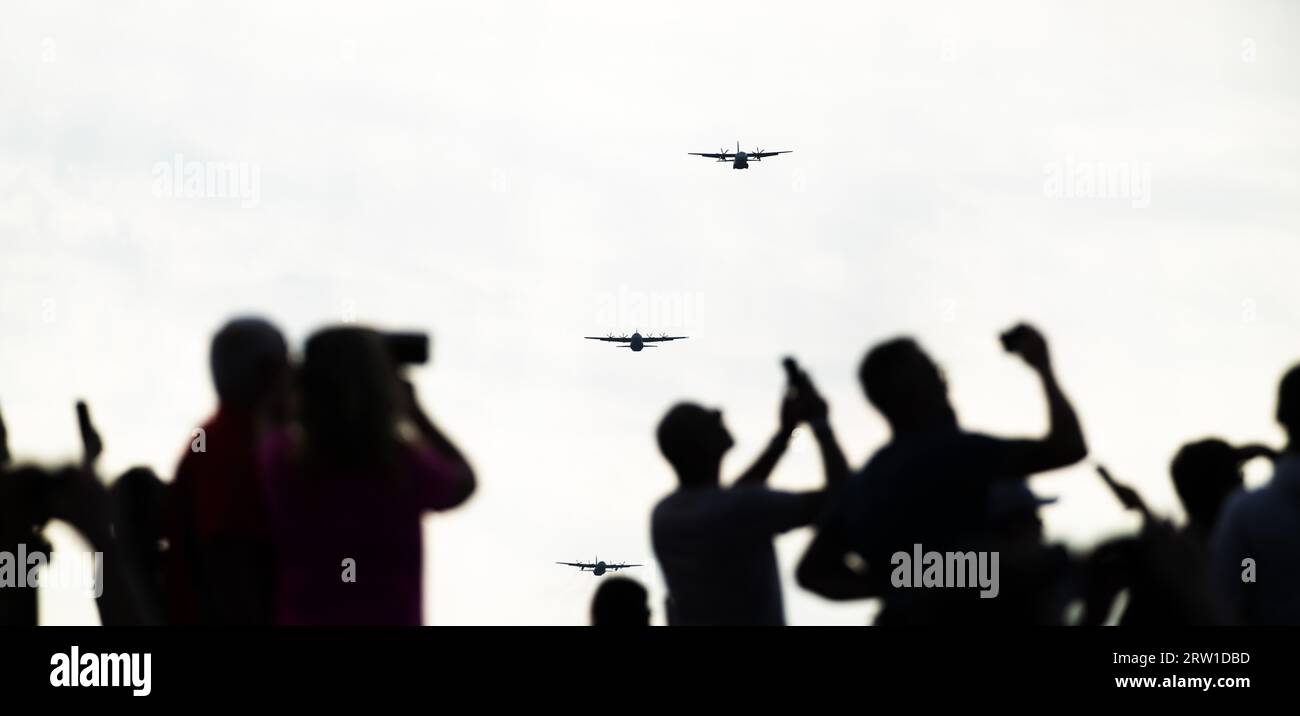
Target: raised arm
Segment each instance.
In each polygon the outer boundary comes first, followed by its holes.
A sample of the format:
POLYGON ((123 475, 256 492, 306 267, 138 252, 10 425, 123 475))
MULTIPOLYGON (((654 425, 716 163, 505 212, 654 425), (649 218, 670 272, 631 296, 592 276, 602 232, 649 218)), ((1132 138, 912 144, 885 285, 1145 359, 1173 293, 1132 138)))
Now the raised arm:
POLYGON ((455 465, 455 477, 456 485, 450 498, 450 503, 444 509, 462 503, 472 495, 476 488, 476 476, 468 461, 457 447, 433 422, 421 407, 412 384, 404 379, 402 383, 405 394, 407 415, 416 428, 421 440, 455 465))
POLYGON ((1049 408, 1049 429, 1046 436, 1038 440, 1018 441, 1019 447, 1008 456, 1009 464, 1002 467, 1009 476, 1023 476, 1071 465, 1085 458, 1088 451, 1080 423, 1072 406, 1060 387, 1052 368, 1046 341, 1041 334, 1031 326, 1020 324, 1003 335, 1003 342, 1008 351, 1019 356, 1039 375, 1049 408))
POLYGON ((795 394, 795 400, 799 405, 798 414, 808 422, 817 441, 823 464, 825 480, 828 488, 834 488, 844 483, 849 473, 849 466, 830 425, 828 417, 829 408, 827 403, 816 389, 807 373, 798 366, 792 358, 786 358, 786 366, 792 388, 795 394))
POLYGON ((85 402, 78 402, 76 406, 83 451, 80 469, 66 469, 59 477, 60 484, 52 493, 50 517, 63 520, 80 532, 99 554, 101 561, 96 566, 96 601, 102 624, 107 626, 124 625, 131 626, 157 623, 157 615, 145 596, 140 577, 131 560, 120 547, 112 529, 115 518, 112 501, 96 473, 96 462, 103 449, 102 441, 91 421, 85 402))
POLYGON ((779 413, 779 425, 776 433, 770 440, 767 446, 750 467, 743 472, 733 484, 739 487, 764 485, 788 447, 791 435, 802 418, 801 411, 806 407, 799 403, 791 392, 787 391, 782 400, 779 413))
POLYGON ((792 429, 783 425, 771 439, 763 452, 757 458, 734 482, 734 486, 740 487, 765 485, 776 465, 787 449, 792 429))

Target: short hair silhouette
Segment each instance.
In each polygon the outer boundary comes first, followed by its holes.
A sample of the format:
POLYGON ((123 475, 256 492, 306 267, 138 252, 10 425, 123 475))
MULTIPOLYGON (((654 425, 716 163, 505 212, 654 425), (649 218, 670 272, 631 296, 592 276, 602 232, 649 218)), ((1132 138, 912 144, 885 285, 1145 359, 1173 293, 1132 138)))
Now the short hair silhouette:
POLYGON ((1223 440, 1211 438, 1189 443, 1180 448, 1171 462, 1170 470, 1177 494, 1192 523, 1207 530, 1213 528, 1220 509, 1232 491, 1241 487, 1243 483, 1242 465, 1243 461, 1240 453, 1223 440))
POLYGON ((135 466, 123 473, 109 488, 117 516, 121 521, 131 537, 156 545, 162 534, 161 521, 162 507, 166 486, 148 466, 135 466))
POLYGON ((1278 421, 1287 431, 1292 442, 1300 442, 1300 363, 1290 369, 1283 377, 1279 385, 1276 417, 1278 421))
POLYGON ((932 419, 939 411, 950 412, 947 400, 947 387, 940 369, 912 338, 902 337, 883 342, 870 349, 860 365, 858 377, 867 398, 886 418, 895 427, 921 419, 932 419))
POLYGON ((686 480, 697 474, 688 469, 720 458, 733 443, 721 420, 721 413, 692 403, 680 403, 673 406, 659 423, 656 435, 661 452, 667 460, 677 471, 680 478, 686 480))
POLYGON ((241 317, 230 321, 221 328, 213 338, 210 354, 210 365, 217 394, 222 404, 246 405, 254 403, 273 386, 287 365, 288 356, 286 343, 280 331, 264 319, 253 317, 241 317))
POLYGON ((398 399, 397 373, 382 336, 374 330, 357 327, 337 327, 319 330, 308 339, 299 378, 301 393, 301 419, 306 439, 307 455, 311 460, 344 468, 357 468, 387 464, 392 456, 397 437, 398 399))
POLYGON ((151 608, 160 608, 163 600, 163 514, 166 486, 150 467, 136 466, 123 473, 108 489, 114 508, 115 516, 114 531, 118 541, 134 564, 151 608))
POLYGON ((615 576, 604 578, 593 599, 591 607, 591 622, 593 626, 649 626, 650 612, 648 606, 648 592, 642 585, 630 578, 615 576))

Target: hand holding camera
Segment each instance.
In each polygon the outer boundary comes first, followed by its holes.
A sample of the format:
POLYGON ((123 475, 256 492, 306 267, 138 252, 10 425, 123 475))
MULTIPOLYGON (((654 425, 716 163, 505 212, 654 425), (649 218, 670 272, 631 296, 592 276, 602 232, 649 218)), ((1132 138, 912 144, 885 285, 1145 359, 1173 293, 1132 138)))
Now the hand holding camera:
POLYGON ((806 421, 812 423, 826 420, 828 413, 828 405, 816 390, 807 374, 801 369, 793 358, 787 357, 782 361, 787 377, 787 387, 781 410, 782 426, 792 431, 799 423, 806 421))

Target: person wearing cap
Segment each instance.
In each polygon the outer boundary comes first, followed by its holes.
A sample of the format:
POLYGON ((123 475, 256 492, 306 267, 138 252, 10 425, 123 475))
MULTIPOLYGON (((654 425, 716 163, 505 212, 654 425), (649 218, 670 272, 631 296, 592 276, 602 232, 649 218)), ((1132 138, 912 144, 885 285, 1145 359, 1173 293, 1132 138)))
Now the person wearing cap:
POLYGON ((1295 365, 1283 376, 1278 391, 1276 418, 1287 434, 1288 444, 1276 460, 1272 479, 1264 486, 1254 491, 1239 491, 1230 497, 1220 513, 1212 538, 1213 577, 1227 606, 1236 619, 1247 624, 1300 624, 1300 365, 1295 365))
POLYGON ((985 623, 1043 625, 1060 625, 1064 623, 1066 607, 1074 595, 1076 565, 1063 544, 1045 541, 1039 508, 1057 503, 1055 496, 1040 496, 1032 491, 1025 480, 998 480, 990 488, 987 518, 992 547, 1000 552, 1000 594, 991 603, 976 601, 970 605, 978 609, 970 617, 985 623))
POLYGON ((1233 446, 1218 438, 1208 438, 1183 445, 1171 463, 1170 472, 1179 499, 1188 517, 1186 533, 1202 544, 1207 544, 1216 525, 1220 511, 1232 493, 1241 489, 1244 483, 1242 467, 1245 463, 1257 457, 1274 457, 1272 449, 1261 445, 1233 446))

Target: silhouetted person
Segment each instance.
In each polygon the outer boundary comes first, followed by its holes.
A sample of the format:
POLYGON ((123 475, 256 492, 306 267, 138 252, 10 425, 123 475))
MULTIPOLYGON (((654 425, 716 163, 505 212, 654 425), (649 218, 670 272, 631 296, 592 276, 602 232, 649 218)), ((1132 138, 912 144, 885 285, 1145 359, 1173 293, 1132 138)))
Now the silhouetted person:
MULTIPOLYGON (((17 556, 21 544, 29 552, 37 551, 48 554, 51 546, 41 533, 48 518, 47 499, 36 490, 47 482, 45 472, 35 468, 16 467, 12 466, 4 418, 0 414, 0 552, 17 556)), ((35 626, 38 621, 36 589, 19 588, 18 578, 25 580, 27 568, 26 564, 13 566, 16 572, 7 576, 13 583, 0 586, 0 626, 35 626)))
POLYGON ((800 585, 833 600, 885 596, 885 606, 876 622, 889 623, 942 620, 946 613, 965 614, 964 605, 949 612, 934 609, 932 591, 957 602, 978 598, 976 589, 928 589, 891 586, 892 555, 920 545, 928 552, 984 550, 991 539, 988 510, 991 489, 998 480, 1013 480, 1073 464, 1088 452, 1078 420, 1053 373, 1045 340, 1035 329, 1021 324, 1003 336, 1004 347, 1022 358, 1040 376, 1049 408, 1049 432, 1044 438, 1008 440, 963 431, 958 424, 941 371, 912 339, 900 338, 877 345, 864 358, 858 376, 869 401, 886 417, 893 436, 841 490, 798 569, 800 585), (851 555, 866 561, 865 571, 851 569, 844 560, 851 555), (909 608, 920 600, 927 602, 925 609, 909 608))
POLYGON ((1273 451, 1265 446, 1253 445, 1236 448, 1219 439, 1211 438, 1184 445, 1175 456, 1170 467, 1171 475, 1177 494, 1188 517, 1187 532, 1201 543, 1207 544, 1216 525, 1219 513, 1230 495, 1244 486, 1243 464, 1257 457, 1274 457, 1273 451))
POLYGON ((1189 530, 1177 530, 1172 523, 1153 514, 1136 490, 1115 480, 1103 466, 1096 470, 1123 506, 1142 516, 1142 526, 1138 535, 1110 540, 1098 546, 1084 561, 1081 588, 1084 610, 1081 622, 1086 625, 1104 624, 1114 608, 1115 598, 1121 590, 1128 589, 1127 604, 1118 621, 1122 625, 1153 626, 1220 625, 1229 620, 1211 588, 1208 572, 1208 561, 1204 541, 1189 530))
POLYGON ((823 450, 839 448, 825 442, 825 404, 810 386, 796 397, 788 393, 781 407, 778 431, 759 458, 728 488, 720 484, 720 463, 734 443, 718 411, 687 403, 675 405, 660 422, 656 436, 662 453, 676 472, 680 487, 660 501, 652 513, 652 542, 670 593, 668 621, 671 625, 743 624, 752 625, 782 625, 785 620, 773 536, 813 522, 824 504, 826 492, 786 492, 769 489, 764 485, 787 446, 793 430, 801 421, 819 416, 821 427, 813 426, 823 450))
POLYGON ((991 485, 988 509, 989 547, 1000 553, 1000 584, 997 599, 971 602, 977 611, 971 613, 970 620, 1006 624, 1057 625, 1063 624, 1065 608, 1074 592, 1073 564, 1064 545, 1045 543, 1039 507, 1057 502, 1055 498, 1040 498, 1031 491, 1024 480, 1004 480, 991 485))
POLYGON ((591 622, 593 626, 648 626, 650 621, 650 610, 648 604, 648 593, 642 585, 630 578, 615 576, 604 578, 596 592, 591 605, 591 622))
MULTIPOLYGON (((83 458, 80 466, 49 470, 34 466, 7 468, 7 445, 0 449, 0 529, 0 550, 16 557, 20 544, 27 555, 40 552, 48 566, 53 548, 40 534, 50 519, 59 519, 75 529, 100 556, 100 567, 93 576, 97 581, 96 605, 103 625, 130 626, 154 623, 155 619, 143 594, 133 563, 125 555, 113 533, 115 520, 112 500, 96 475, 95 464, 102 450, 102 442, 90 422, 88 410, 83 402, 77 404, 83 447, 83 458)), ((0 586, 0 625, 37 625, 37 590, 27 583, 31 564, 16 564, 14 573, 4 575, 5 583, 0 586)), ((0 445, 6 441, 0 430, 0 445)))
POLYGON ((180 624, 241 625, 271 623, 272 553, 265 509, 256 480, 256 445, 261 436, 281 422, 285 408, 289 374, 288 351, 282 335, 274 326, 261 318, 238 318, 221 327, 211 343, 210 366, 219 402, 216 413, 192 436, 164 500, 164 535, 169 547, 165 560, 164 573, 168 620, 180 624))
POLYGON ((1213 539, 1214 578, 1230 611, 1237 619, 1250 624, 1300 624, 1300 364, 1285 373, 1279 387, 1276 417, 1287 433, 1288 444, 1276 461, 1273 475, 1268 484, 1258 490, 1234 493, 1223 507, 1213 539))
POLYGON ((166 486, 149 467, 134 467, 121 475, 109 488, 115 517, 114 526, 115 536, 126 557, 130 559, 140 582, 142 597, 147 599, 150 613, 160 614, 163 603, 163 575, 164 539, 162 529, 162 511, 166 486))
POLYGON ((345 327, 320 330, 308 340, 298 382, 301 430, 276 432, 262 445, 260 475, 270 513, 277 555, 275 621, 281 624, 377 624, 418 625, 422 623, 422 516, 429 511, 445 510, 464 502, 475 488, 475 476, 463 456, 420 409, 411 384, 401 381, 381 334, 362 328, 345 327), (398 424, 404 419, 414 425, 414 439, 403 439, 398 424))

